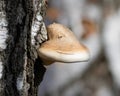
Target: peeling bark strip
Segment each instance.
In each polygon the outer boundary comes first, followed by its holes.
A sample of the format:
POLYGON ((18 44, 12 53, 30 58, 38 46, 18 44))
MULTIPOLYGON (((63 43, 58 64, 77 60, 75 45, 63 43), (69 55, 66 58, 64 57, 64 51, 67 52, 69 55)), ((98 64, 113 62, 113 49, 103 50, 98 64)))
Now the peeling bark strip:
MULTIPOLYGON (((33 1, 36 1, 34 0, 0 0, 0 96, 37 96, 37 92, 38 86, 42 78, 45 71, 45 69, 43 66, 42 67, 41 60, 37 58, 37 55, 35 47, 34 48, 33 43, 31 46, 31 37, 34 39, 31 35, 34 33, 31 33, 31 24, 37 24, 35 23, 31 23, 36 21, 36 17, 39 22, 40 27, 39 32, 41 35, 42 33, 46 35, 43 25, 44 25, 42 18, 39 21, 41 14, 44 14, 44 3, 40 3, 44 1, 45 0, 40 0, 40 2, 39 4, 41 5, 39 15, 37 18, 35 15, 35 19, 33 19, 33 1)), ((40 39, 45 36, 43 36, 38 39, 40 39)), ((33 42, 36 43, 36 41, 33 42)), ((35 0, 37 1, 39 0, 35 0)))

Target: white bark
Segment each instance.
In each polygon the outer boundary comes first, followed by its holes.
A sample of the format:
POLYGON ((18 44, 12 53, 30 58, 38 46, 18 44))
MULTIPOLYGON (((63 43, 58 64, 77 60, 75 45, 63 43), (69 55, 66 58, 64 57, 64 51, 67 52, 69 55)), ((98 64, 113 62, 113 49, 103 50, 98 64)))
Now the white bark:
MULTIPOLYGON (((4 49, 6 49, 7 44, 6 44, 6 41, 8 37, 8 30, 7 30, 8 23, 6 19, 5 4, 4 4, 4 1, 0 1, 0 52, 4 51, 4 49), (2 7, 3 6, 3 7, 2 7)), ((2 70, 3 70, 3 62, 2 62, 2 57, 0 56, 0 80, 2 76, 2 70)), ((1 55, 1 54, 0 55, 1 55)))
POLYGON ((43 3, 44 3, 44 0, 42 2, 41 4, 41 2, 39 1, 36 3, 35 1, 38 1, 36 0, 32 3, 35 5, 33 5, 34 7, 34 14, 32 22, 31 31, 31 41, 32 45, 36 46, 35 45, 35 43, 39 43, 37 44, 39 45, 43 42, 47 40, 47 33, 45 25, 43 22, 43 17, 40 12, 41 12, 41 11, 42 3, 43 3), (41 28, 41 32, 40 30, 41 28))

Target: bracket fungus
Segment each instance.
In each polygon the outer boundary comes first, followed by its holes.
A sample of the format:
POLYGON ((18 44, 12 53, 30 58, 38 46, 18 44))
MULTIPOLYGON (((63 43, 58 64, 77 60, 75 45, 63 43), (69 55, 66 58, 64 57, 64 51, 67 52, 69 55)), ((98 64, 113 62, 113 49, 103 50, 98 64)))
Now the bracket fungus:
POLYGON ((89 54, 88 49, 77 40, 72 31, 71 31, 66 27, 60 24, 54 23, 52 24, 51 24, 47 27, 48 39, 48 40, 41 44, 41 46, 36 50, 38 50, 38 54, 43 60, 46 64, 44 65, 48 65, 54 62, 60 62, 69 63, 76 62, 87 61, 89 58, 89 54))

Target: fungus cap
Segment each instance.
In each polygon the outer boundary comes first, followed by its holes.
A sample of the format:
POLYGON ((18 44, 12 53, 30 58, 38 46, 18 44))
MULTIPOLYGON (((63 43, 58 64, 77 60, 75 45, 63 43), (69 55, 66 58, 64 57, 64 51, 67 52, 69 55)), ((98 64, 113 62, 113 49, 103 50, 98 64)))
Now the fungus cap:
POLYGON ((45 41, 45 42, 41 44, 40 48, 38 48, 38 53, 40 57, 47 61, 52 62, 63 62, 67 63, 74 62, 87 61, 89 58, 89 53, 87 48, 78 41, 72 31, 71 31, 66 27, 60 24, 52 23, 54 24, 52 24, 47 27, 48 37, 48 41, 45 41))

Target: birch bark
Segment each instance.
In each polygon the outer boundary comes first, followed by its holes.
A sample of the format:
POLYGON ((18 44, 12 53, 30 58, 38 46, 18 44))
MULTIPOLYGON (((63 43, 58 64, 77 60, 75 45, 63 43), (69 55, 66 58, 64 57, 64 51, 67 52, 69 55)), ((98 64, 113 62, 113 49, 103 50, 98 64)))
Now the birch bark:
MULTIPOLYGON (((43 20, 43 15, 45 11, 45 4, 44 0, 40 0, 40 2, 38 2, 36 1, 38 0, 0 0, 0 96, 37 96, 37 90, 38 86, 42 79, 43 75, 45 71, 45 68, 42 66, 40 58, 38 58, 36 50, 36 45, 32 43, 32 41, 34 38, 32 31, 32 26, 34 26, 33 21, 32 22, 35 13, 37 12, 35 11, 39 11, 39 16, 41 16, 42 17, 40 22, 39 25, 39 34, 44 33, 42 34, 46 34, 46 37, 47 39, 47 36, 44 23, 43 20), (38 5, 38 3, 42 6, 39 7, 39 10, 33 11, 35 4, 38 5), (34 4, 35 1, 36 3, 34 4)), ((44 41, 41 38, 45 36, 45 35, 40 37, 38 35, 38 34, 34 36, 39 37, 39 38, 37 42, 35 39, 34 41, 37 45, 38 47, 38 43, 36 43, 40 40, 44 41)))

